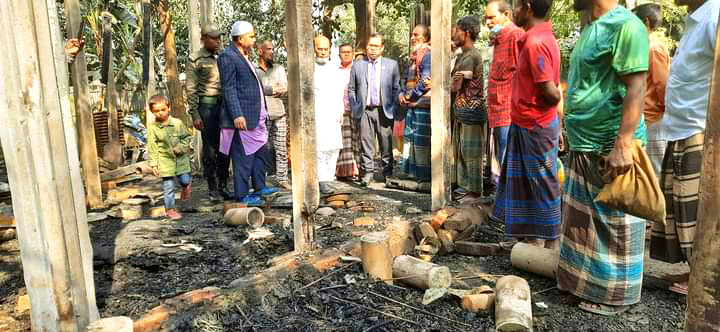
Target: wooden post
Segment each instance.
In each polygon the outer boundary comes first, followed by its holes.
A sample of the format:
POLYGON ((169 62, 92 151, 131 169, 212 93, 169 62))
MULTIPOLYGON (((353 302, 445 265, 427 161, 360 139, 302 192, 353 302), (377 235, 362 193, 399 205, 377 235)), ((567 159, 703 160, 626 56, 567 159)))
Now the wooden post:
POLYGON ((316 136, 314 102, 314 60, 312 40, 313 30, 311 19, 312 0, 287 0, 286 4, 287 26, 288 62, 289 124, 291 144, 292 183, 293 205, 294 243, 294 251, 301 252, 312 247, 314 240, 314 224, 315 212, 319 204, 319 189, 317 180, 316 159, 316 136))
POLYGON ((170 98, 172 115, 173 116, 183 121, 186 125, 190 126, 190 122, 187 114, 182 89, 182 84, 179 79, 178 73, 177 54, 175 38, 175 32, 172 25, 172 16, 170 12, 170 7, 169 0, 160 0, 156 9, 160 18, 161 27, 164 38, 165 68, 165 73, 167 81, 169 100, 170 98))
POLYGON ((107 67, 104 68, 106 77, 105 104, 108 114, 108 131, 109 141, 103 149, 103 159, 109 163, 112 168, 118 167, 122 162, 122 146, 120 142, 120 133, 117 109, 116 89, 113 69, 113 65, 112 26, 112 16, 108 13, 103 13, 103 42, 104 56, 109 60, 103 64, 107 67))
MULTIPOLYGON (((87 202, 91 209, 100 208, 104 206, 102 198, 101 183, 99 175, 99 168, 97 158, 96 142, 92 110, 89 100, 89 95, 85 54, 84 50, 77 54, 71 66, 72 80, 77 131, 79 142, 80 159, 86 188, 87 202)), ((78 0, 66 0, 64 4, 67 18, 67 26, 68 36, 82 38, 84 33, 79 30, 82 18, 80 5, 78 0)))
MULTIPOLYGON (((716 331, 720 329, 720 248, 717 244, 717 240, 720 236, 720 152, 715 151, 715 147, 720 147, 720 105, 720 47, 715 47, 714 64, 708 103, 704 147, 704 157, 700 182, 700 200, 699 200, 697 229, 693 251, 687 301, 687 312, 685 322, 685 331, 716 331)), ((716 33, 716 41, 720 41, 720 28, 716 33)))
POLYGON ((0 62, 0 99, 1 106, 0 121, 4 126, 0 133, 11 188, 25 281, 31 304, 31 323, 33 331, 80 331, 99 317, 96 306, 92 266, 92 250, 87 225, 87 218, 84 201, 85 196, 80 172, 79 157, 69 101, 68 76, 64 40, 59 28, 56 1, 33 0, 29 1, 0 1, 0 43, 13 46, 6 49, 0 62))
POLYGON ((450 201, 450 168, 448 156, 452 153, 449 149, 450 143, 449 127, 451 106, 450 101, 450 52, 452 5, 452 1, 432 0, 431 42, 432 46, 432 68, 431 77, 433 77, 431 89, 431 116, 433 120, 431 130, 431 161, 432 187, 431 192, 432 200, 431 204, 433 211, 445 207, 450 201))

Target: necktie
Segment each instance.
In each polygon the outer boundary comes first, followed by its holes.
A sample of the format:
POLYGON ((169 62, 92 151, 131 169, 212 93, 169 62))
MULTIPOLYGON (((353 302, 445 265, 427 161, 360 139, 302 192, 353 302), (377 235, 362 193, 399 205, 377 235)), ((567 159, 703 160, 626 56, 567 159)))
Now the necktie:
POLYGON ((379 100, 376 79, 377 81, 376 72, 376 65, 377 61, 373 61, 372 63, 370 77, 370 106, 379 106, 379 100))

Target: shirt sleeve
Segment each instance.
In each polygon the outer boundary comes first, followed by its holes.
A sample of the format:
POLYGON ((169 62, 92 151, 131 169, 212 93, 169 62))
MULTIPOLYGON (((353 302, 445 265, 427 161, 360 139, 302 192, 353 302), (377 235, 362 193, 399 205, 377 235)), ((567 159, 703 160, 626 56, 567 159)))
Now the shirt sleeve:
POLYGON ((198 79, 196 71, 197 69, 195 61, 198 60, 190 58, 188 64, 186 75, 187 76, 186 83, 186 92, 187 100, 189 108, 189 112, 192 117, 193 121, 194 121, 200 118, 198 111, 199 103, 199 97, 197 93, 197 79, 198 79))
POLYGON ((156 131, 157 127, 152 124, 148 128, 147 132, 148 132, 147 142, 149 157, 149 165, 152 167, 157 167, 159 159, 159 153, 157 144, 157 140, 156 131))
POLYGON ((536 43, 528 47, 528 52, 530 64, 529 65, 531 74, 534 82, 539 83, 551 81, 555 80, 555 71, 552 62, 552 56, 549 48, 544 43, 536 43))
POLYGON ((628 19, 619 30, 617 34, 613 50, 612 65, 613 69, 617 71, 619 75, 623 75, 647 71, 649 66, 649 43, 646 27, 637 19, 628 19))

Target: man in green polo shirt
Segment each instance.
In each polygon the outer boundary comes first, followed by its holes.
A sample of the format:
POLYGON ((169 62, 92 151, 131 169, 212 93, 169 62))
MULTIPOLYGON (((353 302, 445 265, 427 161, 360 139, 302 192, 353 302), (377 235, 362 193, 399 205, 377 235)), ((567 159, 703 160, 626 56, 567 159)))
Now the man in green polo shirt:
POLYGON ((563 231, 557 277, 559 288, 569 292, 583 300, 578 307, 583 310, 604 315, 613 315, 623 311, 630 305, 639 302, 642 284, 645 229, 644 221, 594 202, 604 184, 598 172, 599 161, 605 157, 611 167, 624 171, 633 163, 631 151, 635 139, 645 140, 645 126, 642 118, 649 47, 646 28, 640 20, 615 0, 574 0, 575 10, 584 12, 590 19, 572 52, 566 101, 565 122, 569 145, 568 163, 569 169, 563 202, 563 231))

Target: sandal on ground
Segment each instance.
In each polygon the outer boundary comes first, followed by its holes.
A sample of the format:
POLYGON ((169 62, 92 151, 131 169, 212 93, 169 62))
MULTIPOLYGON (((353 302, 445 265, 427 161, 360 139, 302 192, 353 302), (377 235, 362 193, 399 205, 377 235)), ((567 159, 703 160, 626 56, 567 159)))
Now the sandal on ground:
POLYGON ((614 306, 596 303, 582 301, 578 306, 581 310, 592 313, 604 316, 614 316, 624 312, 628 309, 628 306, 614 306))
POLYGON ((682 285, 678 283, 675 283, 669 287, 669 290, 675 293, 683 295, 688 295, 688 289, 686 286, 682 286, 682 285))

